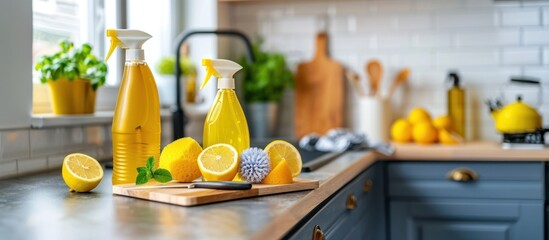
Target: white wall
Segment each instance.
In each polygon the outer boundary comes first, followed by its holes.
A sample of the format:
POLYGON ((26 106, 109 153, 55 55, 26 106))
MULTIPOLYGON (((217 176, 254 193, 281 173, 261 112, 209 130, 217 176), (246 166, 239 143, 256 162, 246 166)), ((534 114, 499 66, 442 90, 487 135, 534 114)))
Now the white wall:
MULTIPOLYGON (((412 75, 406 99, 401 89, 394 99, 394 106, 402 106, 395 111, 395 116, 403 116, 414 106, 425 106, 436 116, 446 112, 445 79, 448 69, 458 69, 467 89, 469 138, 478 139, 499 139, 484 103, 485 98, 497 96, 510 75, 529 75, 542 78, 545 83, 549 85, 549 1, 501 1, 496 3, 492 0, 429 0, 329 1, 318 0, 314 1, 259 1, 229 4, 232 26, 247 32, 251 36, 258 34, 265 36, 267 49, 284 52, 293 66, 312 57, 314 46, 314 37, 317 31, 327 29, 331 37, 331 55, 364 77, 364 66, 368 59, 377 58, 383 62, 385 69, 384 83, 388 84, 400 68, 408 66, 412 68, 412 75)), ((357 122, 356 95, 348 88, 348 126, 353 127, 357 122)), ((283 125, 291 124, 293 99, 284 102, 283 125)), ((545 105, 541 109, 545 116, 545 125, 549 124, 549 89, 545 89, 545 105)), ((283 134, 292 134, 286 130, 283 134)))
POLYGON ((32 1, 0 1, 0 34, 1 32, 0 44, 0 129, 15 128, 26 128, 30 127, 31 108, 32 100, 32 40, 32 1))

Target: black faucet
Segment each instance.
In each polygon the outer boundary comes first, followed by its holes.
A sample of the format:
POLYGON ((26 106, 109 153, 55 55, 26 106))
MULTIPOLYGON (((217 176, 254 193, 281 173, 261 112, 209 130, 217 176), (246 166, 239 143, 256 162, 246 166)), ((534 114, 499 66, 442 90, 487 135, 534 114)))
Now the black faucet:
POLYGON ((222 36, 228 36, 235 37, 241 39, 244 43, 247 53, 248 60, 251 62, 255 62, 255 57, 253 53, 251 43, 248 37, 243 33, 237 30, 194 30, 192 31, 184 32, 178 35, 176 39, 175 55, 176 59, 175 64, 175 79, 176 101, 176 108, 172 111, 173 131, 173 135, 174 141, 184 136, 184 128, 188 120, 184 112, 180 99, 182 99, 182 94, 180 89, 181 85, 179 80, 181 75, 180 62, 180 52, 182 46, 188 38, 194 35, 210 35, 210 34, 222 36))

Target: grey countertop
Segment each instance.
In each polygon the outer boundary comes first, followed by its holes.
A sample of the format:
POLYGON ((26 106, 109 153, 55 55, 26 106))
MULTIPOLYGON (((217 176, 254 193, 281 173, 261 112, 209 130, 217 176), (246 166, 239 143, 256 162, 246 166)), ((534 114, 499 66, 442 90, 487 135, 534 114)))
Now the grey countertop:
MULTIPOLYGON (((273 219, 277 218, 312 191, 306 191, 252 198, 193 207, 184 207, 112 195, 111 184, 111 170, 106 170, 104 178, 100 185, 90 193, 73 193, 69 192, 61 177, 61 170, 0 181, 0 239, 7 239, 175 239, 250 239, 271 224, 273 219)), ((343 156, 313 173, 303 173, 301 177, 320 180, 321 184, 345 169, 363 157, 365 152, 352 152, 343 156)))

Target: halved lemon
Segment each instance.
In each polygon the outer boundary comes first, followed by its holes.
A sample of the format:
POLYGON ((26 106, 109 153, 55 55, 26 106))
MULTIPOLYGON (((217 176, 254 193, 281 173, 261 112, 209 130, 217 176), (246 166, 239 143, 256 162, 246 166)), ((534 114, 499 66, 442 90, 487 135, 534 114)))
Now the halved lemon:
POLYGON ((70 189, 70 191, 83 192, 88 192, 95 188, 99 184, 103 177, 104 173, 102 167, 97 160, 87 155, 79 153, 74 153, 66 156, 63 163, 62 170, 62 177, 66 184, 70 189))
POLYGON ((203 150, 198 157, 198 164, 204 181, 230 181, 234 179, 237 173, 238 169, 238 153, 236 149, 232 146, 228 144, 215 144, 203 150))
POLYGON ((274 167, 278 165, 280 161, 285 160, 287 163, 292 173, 292 177, 296 177, 300 175, 302 167, 302 159, 300 154, 298 150, 291 144, 285 141, 281 140, 275 140, 267 145, 264 151, 269 155, 271 166, 274 167))

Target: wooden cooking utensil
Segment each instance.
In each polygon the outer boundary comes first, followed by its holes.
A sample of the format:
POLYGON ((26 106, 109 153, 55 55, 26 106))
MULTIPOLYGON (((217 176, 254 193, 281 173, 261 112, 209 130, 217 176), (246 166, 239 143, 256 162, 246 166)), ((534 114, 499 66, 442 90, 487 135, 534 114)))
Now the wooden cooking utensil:
POLYGON ((370 60, 366 65, 366 72, 369 77, 370 81, 370 95, 377 95, 379 90, 383 73, 383 71, 381 63, 377 60, 370 60))
POLYGON ((330 58, 328 52, 328 35, 325 33, 319 33, 316 38, 316 53, 313 59, 309 62, 299 64, 297 68, 296 79, 295 114, 294 117, 296 138, 300 138, 307 134, 313 133, 324 134, 330 129, 344 126, 344 68, 340 63, 330 58))
POLYGON ((410 75, 410 69, 408 68, 403 68, 398 74, 393 81, 389 89, 387 96, 390 99, 396 89, 401 85, 405 83, 408 79, 410 75))
POLYGON ((353 71, 351 70, 347 70, 346 72, 346 76, 347 78, 351 83, 353 87, 359 96, 366 96, 366 93, 361 82, 361 79, 359 75, 353 71))

